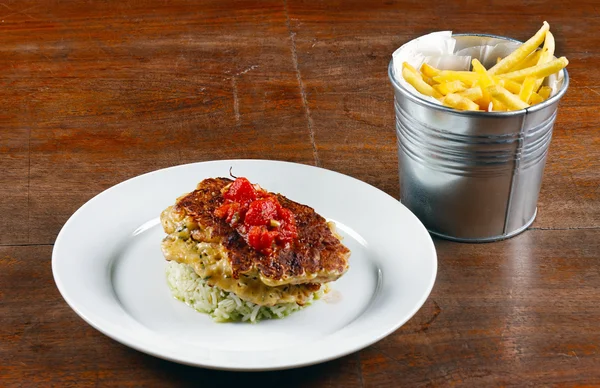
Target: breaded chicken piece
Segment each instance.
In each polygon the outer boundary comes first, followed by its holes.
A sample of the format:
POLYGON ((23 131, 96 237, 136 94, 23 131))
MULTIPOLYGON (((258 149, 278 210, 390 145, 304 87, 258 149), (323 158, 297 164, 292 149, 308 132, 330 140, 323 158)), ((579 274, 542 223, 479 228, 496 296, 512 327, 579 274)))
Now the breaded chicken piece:
POLYGON ((347 271, 350 252, 340 241, 332 231, 333 226, 311 208, 292 201, 281 195, 275 194, 280 204, 294 214, 298 236, 291 243, 284 246, 276 246, 270 254, 266 255, 253 249, 238 232, 221 218, 215 216, 215 210, 224 203, 223 189, 233 181, 226 178, 210 178, 199 183, 195 191, 178 198, 175 205, 165 209, 161 215, 161 220, 164 230, 170 235, 163 241, 163 251, 167 259, 192 265, 199 276, 208 277, 208 283, 235 293, 242 298, 264 306, 293 300, 301 304, 313 292, 320 288, 320 284, 336 280, 347 271))

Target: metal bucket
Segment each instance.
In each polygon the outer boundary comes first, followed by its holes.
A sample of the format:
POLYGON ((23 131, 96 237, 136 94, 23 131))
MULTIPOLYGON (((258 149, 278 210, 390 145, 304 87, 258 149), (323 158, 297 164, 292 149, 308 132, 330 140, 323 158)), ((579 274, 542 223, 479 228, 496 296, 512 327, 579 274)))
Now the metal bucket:
MULTIPOLYGON (((556 94, 545 101, 523 110, 508 112, 471 112, 454 110, 428 101, 413 94, 393 78, 393 62, 389 64, 388 73, 394 89, 400 177, 400 201, 418 217, 432 234, 451 240, 467 242, 486 242, 509 238, 525 230, 535 220, 537 201, 559 101, 566 91, 569 83, 568 74, 565 69, 562 84, 556 94)), ((512 39, 487 35, 455 35, 458 45, 468 43, 512 39)))

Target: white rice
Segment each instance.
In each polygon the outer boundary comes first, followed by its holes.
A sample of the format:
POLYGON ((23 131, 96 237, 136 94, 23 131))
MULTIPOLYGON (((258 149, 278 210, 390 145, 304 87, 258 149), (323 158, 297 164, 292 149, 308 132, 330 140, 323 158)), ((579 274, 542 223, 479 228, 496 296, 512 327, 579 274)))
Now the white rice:
POLYGON ((175 298, 184 302, 197 311, 209 314, 216 322, 238 321, 255 323, 263 319, 282 318, 309 305, 323 295, 325 287, 312 294, 304 306, 300 306, 295 303, 282 303, 271 307, 261 306, 241 299, 236 295, 230 292, 221 290, 209 285, 197 275, 191 266, 173 261, 169 261, 166 269, 167 281, 172 294, 175 298))

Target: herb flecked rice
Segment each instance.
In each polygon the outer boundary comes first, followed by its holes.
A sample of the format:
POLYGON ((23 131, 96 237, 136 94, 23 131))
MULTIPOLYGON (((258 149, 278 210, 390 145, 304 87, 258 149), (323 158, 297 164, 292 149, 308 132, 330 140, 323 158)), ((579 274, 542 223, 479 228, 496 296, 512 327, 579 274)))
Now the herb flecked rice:
POLYGON ((295 303, 283 303, 270 307, 258 305, 241 299, 233 293, 212 287, 197 275, 191 266, 173 261, 169 261, 166 268, 167 281, 173 296, 198 311, 209 314, 216 322, 241 321, 254 323, 264 319, 282 318, 309 305, 323 295, 327 287, 323 287, 312 295, 303 307, 295 303))

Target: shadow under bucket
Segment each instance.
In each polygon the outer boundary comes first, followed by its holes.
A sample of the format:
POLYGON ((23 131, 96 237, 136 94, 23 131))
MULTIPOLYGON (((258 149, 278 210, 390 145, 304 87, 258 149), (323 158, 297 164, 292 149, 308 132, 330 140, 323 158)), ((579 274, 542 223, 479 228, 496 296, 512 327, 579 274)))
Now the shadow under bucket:
MULTIPOLYGON (((489 242, 511 237, 525 230, 535 219, 537 201, 559 101, 568 88, 569 80, 567 70, 563 69, 563 78, 557 92, 545 101, 522 110, 507 112, 482 112, 460 111, 440 105, 415 95, 395 79, 392 60, 388 68, 388 74, 394 89, 400 180, 400 199, 424 224, 432 234, 451 240, 466 242, 489 242)), ((457 46, 490 44, 515 40, 491 35, 455 35, 457 46)))

